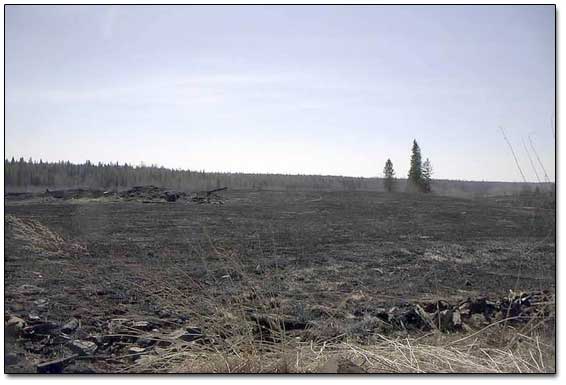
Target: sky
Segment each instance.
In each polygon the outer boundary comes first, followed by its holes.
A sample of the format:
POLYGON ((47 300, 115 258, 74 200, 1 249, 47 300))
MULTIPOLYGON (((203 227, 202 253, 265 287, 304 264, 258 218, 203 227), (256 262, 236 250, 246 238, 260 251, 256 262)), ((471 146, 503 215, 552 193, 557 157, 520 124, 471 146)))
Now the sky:
POLYGON ((406 177, 413 138, 419 143, 424 158, 430 158, 436 179, 519 181, 523 180, 498 126, 505 129, 527 181, 537 181, 529 155, 540 177, 545 176, 530 146, 529 137, 551 181, 555 176, 554 114, 555 110, 555 6, 102 6, 7 6, 5 10, 5 156, 47 161, 143 163, 183 169, 238 172, 340 175, 371 177, 381 176, 386 159, 391 158, 398 177, 406 177))

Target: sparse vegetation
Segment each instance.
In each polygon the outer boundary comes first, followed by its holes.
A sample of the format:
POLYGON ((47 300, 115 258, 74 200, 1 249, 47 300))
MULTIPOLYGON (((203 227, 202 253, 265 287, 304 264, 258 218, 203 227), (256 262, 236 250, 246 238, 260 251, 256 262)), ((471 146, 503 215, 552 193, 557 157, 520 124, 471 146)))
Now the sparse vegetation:
MULTIPOLYGON (((71 356, 76 349, 97 348, 92 358, 67 364, 63 371, 130 372, 302 372, 349 371, 408 373, 438 372, 539 373, 555 371, 554 356, 554 221, 533 221, 533 212, 515 200, 481 199, 471 200, 403 193, 229 190, 222 192, 225 205, 203 205, 188 201, 142 203, 126 195, 111 198, 38 200, 33 197, 7 196, 5 228, 6 312, 11 325, 23 325, 22 335, 6 343, 17 364, 8 370, 34 372, 38 364, 71 356), (492 310, 489 316, 465 313, 467 297, 492 310), (523 310, 509 315, 508 296, 523 310), (77 347, 60 335, 64 324, 72 341, 82 341, 77 347), (462 315, 462 327, 446 315, 457 312, 462 315), (415 303, 422 307, 426 313, 415 312, 415 303)), ((541 217, 553 218, 554 209, 540 209, 541 217)))

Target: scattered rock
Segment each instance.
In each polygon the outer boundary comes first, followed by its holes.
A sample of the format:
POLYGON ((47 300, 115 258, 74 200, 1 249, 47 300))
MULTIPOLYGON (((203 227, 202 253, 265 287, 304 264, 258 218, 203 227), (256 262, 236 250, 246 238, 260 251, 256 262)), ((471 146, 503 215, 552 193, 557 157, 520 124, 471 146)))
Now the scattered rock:
POLYGON ((23 333, 22 332, 26 326, 26 322, 22 319, 18 317, 14 316, 11 316, 6 323, 5 327, 5 331, 8 335, 13 336, 18 336, 23 333))
POLYGON ((66 334, 72 333, 74 331, 79 327, 79 321, 76 319, 74 318, 72 319, 64 325, 62 326, 61 331, 62 332, 66 334))
POLYGON ((82 356, 86 356, 91 355, 95 353, 97 349, 97 344, 93 342, 89 341, 79 340, 74 340, 70 342, 70 347, 73 351, 82 356))

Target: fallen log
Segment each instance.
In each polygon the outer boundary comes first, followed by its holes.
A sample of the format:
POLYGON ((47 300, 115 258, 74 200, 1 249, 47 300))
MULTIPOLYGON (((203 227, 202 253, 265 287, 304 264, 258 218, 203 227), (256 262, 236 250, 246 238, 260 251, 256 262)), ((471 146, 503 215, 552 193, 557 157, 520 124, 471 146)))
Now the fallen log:
POLYGON ((50 361, 38 364, 36 367, 37 373, 48 374, 53 374, 62 373, 65 367, 75 360, 79 356, 76 354, 70 356, 50 361))
POLYGON ((206 192, 207 197, 214 193, 227 190, 229 188, 227 187, 221 187, 223 188, 219 188, 207 191, 206 192))

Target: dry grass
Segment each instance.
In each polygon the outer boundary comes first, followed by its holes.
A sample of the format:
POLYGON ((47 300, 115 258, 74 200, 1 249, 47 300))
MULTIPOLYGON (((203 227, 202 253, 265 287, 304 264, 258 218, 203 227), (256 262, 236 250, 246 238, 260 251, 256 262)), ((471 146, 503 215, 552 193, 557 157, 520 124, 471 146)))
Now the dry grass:
POLYGON ((5 215, 5 225, 10 231, 6 232, 6 236, 10 236, 22 243, 23 247, 35 252, 44 252, 58 254, 63 254, 71 252, 86 252, 86 248, 78 243, 65 240, 63 237, 38 221, 33 219, 27 219, 10 215, 5 215))
POLYGON ((428 334, 392 336, 374 333, 371 343, 342 335, 325 340, 305 340, 304 335, 287 332, 278 322, 270 322, 268 333, 258 333, 257 320, 250 319, 250 313, 268 314, 275 320, 284 318, 254 286, 254 277, 247 275, 238 257, 223 250, 216 250, 228 270, 241 276, 247 287, 245 291, 253 294, 251 298, 233 297, 228 304, 203 290, 192 296, 173 288, 164 287, 162 280, 150 282, 146 279, 142 289, 167 306, 193 310, 190 321, 203 328, 207 338, 199 341, 177 343, 142 355, 131 364, 121 367, 122 372, 171 373, 319 373, 328 371, 327 362, 339 362, 338 369, 330 372, 344 372, 344 367, 353 366, 370 373, 555 373, 555 336, 554 302, 545 304, 528 323, 514 324, 512 318, 499 321, 478 330, 448 334, 435 330, 428 334))
MULTIPOLYGON (((190 342, 177 341, 136 354, 111 358, 118 365, 112 370, 128 373, 316 373, 328 371, 327 362, 339 362, 334 372, 341 372, 349 365, 370 373, 555 373, 555 303, 550 303, 527 323, 518 325, 503 319, 482 329, 463 333, 446 334, 436 330, 428 334, 412 335, 388 335, 374 333, 370 342, 342 336, 321 340, 308 339, 303 335, 286 331, 277 320, 285 316, 279 308, 271 306, 270 299, 262 296, 257 279, 246 272, 245 265, 237 254, 214 247, 216 261, 229 275, 240 277, 239 281, 245 286, 242 291, 251 296, 216 296, 189 275, 182 272, 159 270, 148 271, 146 265, 140 267, 128 284, 140 292, 142 296, 171 309, 181 309, 190 315, 191 322, 203 329, 206 338, 190 342), (270 315, 274 321, 269 323, 267 330, 258 327, 258 321, 249 318, 253 313, 270 315), (176 274, 183 278, 191 290, 183 290, 168 284, 176 274)), ((8 215, 5 220, 15 238, 26 241, 29 247, 58 252, 69 247, 61 237, 36 221, 19 219, 8 215)), ((132 330, 132 336, 141 336, 145 332, 132 330)))
POLYGON ((121 369, 125 372, 221 373, 320 373, 329 360, 348 363, 370 373, 553 373, 555 369, 554 347, 548 336, 522 335, 520 330, 498 330, 506 339, 497 346, 490 342, 490 336, 479 334, 464 341, 460 336, 444 336, 437 333, 419 337, 391 338, 381 335, 377 335, 382 341, 368 346, 346 341, 317 344, 297 342, 290 338, 275 344, 258 341, 251 343, 244 335, 241 339, 214 345, 195 343, 177 344, 142 357, 133 364, 121 369), (508 340, 515 340, 511 345, 508 340))

